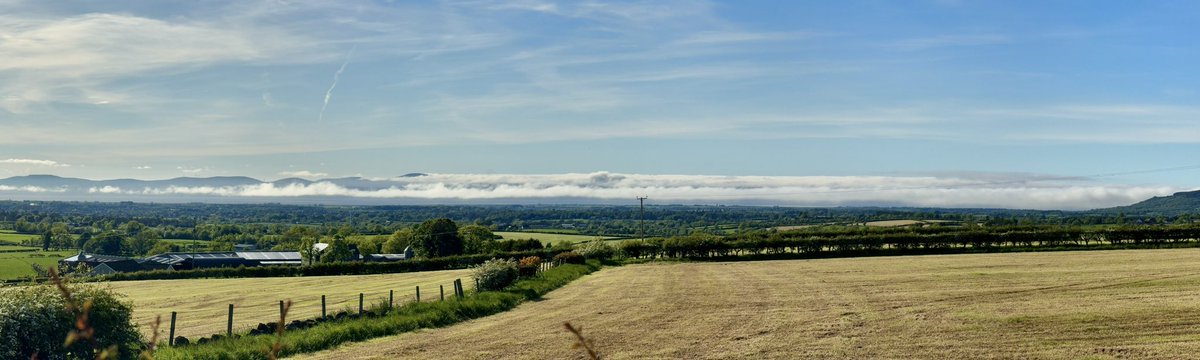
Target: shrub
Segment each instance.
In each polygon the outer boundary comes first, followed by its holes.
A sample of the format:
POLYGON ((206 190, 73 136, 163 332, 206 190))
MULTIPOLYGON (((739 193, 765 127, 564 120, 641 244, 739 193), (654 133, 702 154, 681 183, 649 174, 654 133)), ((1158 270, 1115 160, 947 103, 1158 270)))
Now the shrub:
POLYGON ((577 252, 571 251, 569 252, 559 253, 553 257, 553 262, 556 264, 582 264, 585 262, 585 258, 577 252))
POLYGON ((531 256, 522 258, 518 261, 518 265, 519 275, 522 277, 531 277, 536 275, 542 262, 542 258, 535 256, 531 256))
MULTIPOLYGON (((67 310, 66 303, 58 289, 49 285, 0 288, 0 359, 27 359, 36 354, 38 359, 90 359, 94 357, 92 345, 86 341, 79 341, 68 347, 63 344, 67 334, 73 329, 76 319, 76 314, 67 310)), ((81 304, 90 300, 91 308, 88 314, 88 324, 94 331, 96 341, 100 348, 117 347, 117 359, 135 359, 142 348, 142 341, 136 327, 131 321, 132 307, 107 290, 92 286, 69 286, 73 297, 81 304)))
POLYGON ((612 258, 615 254, 615 249, 610 245, 602 240, 598 239, 580 245, 574 251, 588 259, 607 259, 612 258))
POLYGON ((519 273, 517 262, 511 259, 491 259, 478 266, 473 268, 473 277, 479 281, 479 290, 490 291, 499 291, 510 285, 517 280, 519 273))

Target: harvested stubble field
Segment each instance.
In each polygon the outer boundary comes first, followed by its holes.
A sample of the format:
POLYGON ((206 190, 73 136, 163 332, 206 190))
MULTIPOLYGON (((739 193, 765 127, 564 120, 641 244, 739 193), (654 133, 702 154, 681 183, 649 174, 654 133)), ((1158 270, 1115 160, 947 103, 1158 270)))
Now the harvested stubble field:
POLYGON ((389 290, 395 290, 395 301, 397 305, 415 300, 415 287, 420 285, 422 301, 438 301, 438 285, 444 285, 448 294, 452 293, 452 280, 461 278, 466 289, 470 290, 475 286, 468 270, 441 271, 372 275, 259 278, 126 281, 107 283, 115 292, 126 295, 134 307, 134 320, 148 337, 155 315, 162 315, 161 338, 167 338, 171 310, 178 312, 176 336, 185 336, 193 340, 215 334, 225 334, 228 304, 235 304, 234 331, 243 331, 260 324, 279 320, 279 300, 292 300, 293 304, 288 316, 289 320, 320 317, 320 296, 327 295, 327 310, 330 315, 342 310, 357 311, 359 292, 364 293, 364 305, 368 308, 387 301, 389 290))
POLYGON ((717 263, 649 264, 606 269, 549 294, 543 301, 524 304, 513 311, 457 325, 384 338, 309 356, 324 359, 409 358, 583 358, 562 326, 563 320, 581 326, 605 359, 790 358, 982 358, 1027 359, 1194 358, 1200 348, 1200 250, 1188 249, 925 256, 717 263))

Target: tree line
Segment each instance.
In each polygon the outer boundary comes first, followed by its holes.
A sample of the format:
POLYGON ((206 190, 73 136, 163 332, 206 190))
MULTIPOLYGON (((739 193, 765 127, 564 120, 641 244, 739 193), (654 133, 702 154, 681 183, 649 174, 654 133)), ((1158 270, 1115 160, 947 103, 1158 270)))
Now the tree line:
POLYGON ((617 247, 623 255, 632 258, 704 258, 788 254, 816 256, 858 253, 876 253, 888 251, 907 253, 936 252, 951 250, 987 251, 1008 248, 1064 248, 1103 245, 1115 247, 1168 246, 1200 243, 1200 226, 1189 225, 1185 226, 1131 226, 1107 228, 1002 227, 932 231, 809 231, 781 232, 761 231, 724 236, 699 233, 686 236, 625 241, 617 247))

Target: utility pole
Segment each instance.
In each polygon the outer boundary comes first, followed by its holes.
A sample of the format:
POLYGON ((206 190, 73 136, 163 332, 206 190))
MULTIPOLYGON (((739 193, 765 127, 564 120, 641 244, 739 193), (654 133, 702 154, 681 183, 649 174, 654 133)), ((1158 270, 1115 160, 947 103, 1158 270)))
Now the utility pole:
POLYGON ((636 198, 639 200, 640 216, 640 228, 639 233, 641 240, 645 241, 645 226, 644 222, 645 218, 644 213, 644 202, 648 197, 644 196, 640 196, 636 198))

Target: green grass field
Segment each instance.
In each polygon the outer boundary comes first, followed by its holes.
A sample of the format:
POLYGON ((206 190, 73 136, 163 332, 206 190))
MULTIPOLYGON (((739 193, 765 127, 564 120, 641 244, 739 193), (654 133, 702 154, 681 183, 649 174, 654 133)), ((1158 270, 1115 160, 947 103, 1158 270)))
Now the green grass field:
POLYGON ((39 248, 19 245, 14 245, 0 244, 0 251, 23 250, 36 250, 39 248))
POLYGON ((24 234, 20 234, 15 232, 11 230, 0 230, 0 244, 6 243, 9 244, 17 244, 24 240, 32 238, 37 238, 37 235, 24 234))
POLYGON ((22 252, 0 253, 0 280, 15 279, 34 275, 31 264, 38 264, 48 268, 57 266, 57 261, 78 253, 75 251, 36 251, 34 252, 22 252))
POLYGON ((497 235, 509 240, 516 239, 536 239, 546 244, 551 244, 563 242, 572 243, 572 244, 590 241, 597 239, 614 239, 611 237, 606 237, 587 235, 565 234, 556 234, 536 232, 493 232, 497 235))

